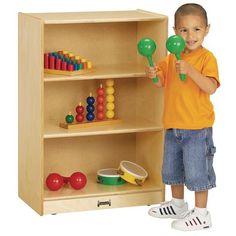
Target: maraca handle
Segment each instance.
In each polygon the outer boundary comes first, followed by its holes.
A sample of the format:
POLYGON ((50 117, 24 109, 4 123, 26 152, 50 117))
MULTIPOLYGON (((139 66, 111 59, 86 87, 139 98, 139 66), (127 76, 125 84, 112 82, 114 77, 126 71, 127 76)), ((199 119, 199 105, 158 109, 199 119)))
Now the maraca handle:
MULTIPOLYGON (((186 81, 186 74, 179 74, 180 80, 182 81, 186 81)), ((180 54, 176 54, 176 58, 177 60, 181 60, 181 58, 180 54)))
POLYGON ((66 185, 68 182, 70 182, 70 177, 64 177, 63 175, 63 180, 66 185))
MULTIPOLYGON (((147 56, 148 61, 150 66, 153 67, 154 67, 154 64, 151 56, 147 56)), ((153 78, 152 77, 152 81, 155 83, 157 83, 159 79, 157 76, 153 78)))
POLYGON ((181 81, 186 81, 186 74, 179 74, 181 81))

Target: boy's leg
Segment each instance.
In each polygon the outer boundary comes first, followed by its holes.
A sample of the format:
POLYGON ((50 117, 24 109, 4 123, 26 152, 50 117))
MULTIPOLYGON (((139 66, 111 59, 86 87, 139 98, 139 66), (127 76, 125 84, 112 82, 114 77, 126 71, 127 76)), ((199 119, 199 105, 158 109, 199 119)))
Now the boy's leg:
POLYGON ((184 185, 172 185, 171 188, 172 193, 172 197, 178 199, 184 199, 184 185))
POLYGON ((208 191, 201 191, 199 192, 195 192, 195 206, 199 208, 205 208, 207 207, 208 191))

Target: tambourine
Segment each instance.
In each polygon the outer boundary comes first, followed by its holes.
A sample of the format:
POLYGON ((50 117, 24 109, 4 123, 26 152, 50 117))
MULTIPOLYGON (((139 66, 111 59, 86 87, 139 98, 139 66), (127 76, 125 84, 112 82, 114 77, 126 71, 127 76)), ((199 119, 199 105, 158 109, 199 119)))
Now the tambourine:
POLYGON ((118 169, 118 173, 121 177, 121 178, 130 183, 133 184, 137 185, 142 186, 148 175, 147 171, 143 168, 135 163, 128 161, 121 161, 118 169))
POLYGON ((101 184, 108 185, 120 185, 126 183, 126 181, 120 177, 119 173, 118 175, 118 170, 114 168, 109 168, 105 169, 102 169, 97 171, 97 182, 101 184))

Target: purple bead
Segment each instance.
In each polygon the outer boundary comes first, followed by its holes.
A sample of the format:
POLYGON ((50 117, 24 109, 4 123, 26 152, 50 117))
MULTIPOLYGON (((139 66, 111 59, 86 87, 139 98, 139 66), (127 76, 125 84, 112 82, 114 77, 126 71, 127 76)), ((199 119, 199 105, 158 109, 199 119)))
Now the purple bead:
POLYGON ((89 113, 93 113, 95 109, 96 108, 92 105, 88 105, 86 108, 87 112, 89 113))
POLYGON ((90 121, 94 120, 95 116, 94 113, 87 113, 86 117, 88 121, 90 121))
POLYGON ((87 104, 89 105, 93 105, 95 101, 94 97, 90 96, 88 97, 87 98, 87 104))

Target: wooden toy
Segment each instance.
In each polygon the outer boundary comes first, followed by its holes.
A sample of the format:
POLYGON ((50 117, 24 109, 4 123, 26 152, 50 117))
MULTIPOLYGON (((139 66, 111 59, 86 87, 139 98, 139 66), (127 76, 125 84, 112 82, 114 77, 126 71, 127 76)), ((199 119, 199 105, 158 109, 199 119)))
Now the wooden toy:
POLYGON ((49 69, 54 69, 55 67, 55 56, 51 55, 49 57, 49 69))
MULTIPOLYGON (((156 49, 156 45, 155 41, 149 38, 144 38, 140 40, 137 46, 138 48, 138 52, 142 55, 146 57, 147 57, 149 64, 152 67, 154 67, 154 62, 153 64, 152 56, 156 49)), ((158 77, 154 77, 153 80, 154 83, 157 83, 158 81, 158 77)))
POLYGON ((120 173, 121 178, 132 184, 142 186, 148 175, 147 171, 142 167, 135 163, 128 161, 121 161, 120 164, 118 172, 119 175, 120 173))
POLYGON ((77 190, 81 189, 86 185, 87 181, 87 179, 85 175, 81 172, 75 172, 69 177, 64 177, 57 173, 51 173, 47 176, 46 180, 46 184, 50 191, 56 191, 58 190, 64 186, 64 184, 70 183, 71 187, 77 190))
POLYGON ((87 61, 85 58, 81 59, 80 56, 76 56, 72 53, 64 50, 64 51, 61 50, 56 52, 44 53, 44 72, 48 74, 70 75, 72 75, 70 76, 84 74, 90 72, 91 72, 92 65, 91 61, 87 61))
POLYGON ((49 68, 49 55, 50 54, 46 53, 44 55, 44 68, 47 69, 49 68))
POLYGON ((69 129, 73 129, 87 127, 94 127, 100 125, 98 126, 117 124, 121 123, 121 119, 114 119, 115 114, 114 109, 115 109, 114 98, 115 89, 114 88, 114 80, 110 79, 106 81, 106 90, 105 87, 104 89, 102 84, 100 84, 98 88, 96 90, 97 95, 96 104, 96 118, 94 114, 95 110, 95 99, 92 95, 92 93, 88 96, 86 100, 87 104, 86 109, 87 112, 86 117, 87 122, 84 122, 84 117, 83 113, 85 108, 81 105, 81 101, 79 104, 75 109, 76 113, 77 113, 75 117, 76 123, 73 122, 74 118, 70 112, 66 117, 66 124, 64 123, 60 123, 59 126, 63 128, 69 129), (106 96, 106 107, 105 104, 105 94, 106 96), (105 111, 106 109, 106 113, 105 115, 105 111))
MULTIPOLYGON (((170 53, 176 54, 175 55, 177 60, 181 60, 181 52, 184 50, 185 46, 185 42, 183 38, 181 36, 177 35, 173 35, 168 38, 166 42, 166 47, 170 53)), ((184 74, 180 74, 180 79, 183 81, 187 80, 186 79, 186 75, 184 74)))
POLYGON ((59 123, 59 125, 61 128, 68 129, 72 129, 74 130, 79 129, 77 130, 84 128, 88 128, 101 126, 118 125, 122 123, 122 120, 120 119, 106 119, 102 120, 97 120, 89 121, 78 123, 70 123, 72 124, 64 123, 59 123))
POLYGON ((115 108, 114 101, 114 95, 113 95, 115 91, 113 85, 114 87, 114 80, 107 80, 106 83, 107 88, 106 89, 106 95, 107 93, 106 100, 106 107, 107 111, 106 112, 106 116, 108 119, 112 119, 115 115, 114 108, 115 108))

